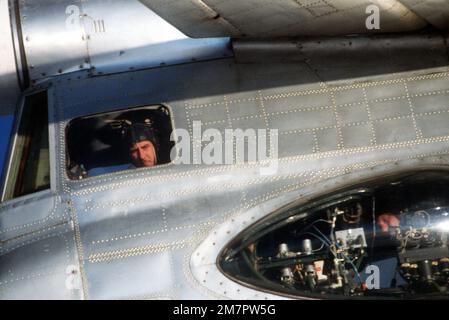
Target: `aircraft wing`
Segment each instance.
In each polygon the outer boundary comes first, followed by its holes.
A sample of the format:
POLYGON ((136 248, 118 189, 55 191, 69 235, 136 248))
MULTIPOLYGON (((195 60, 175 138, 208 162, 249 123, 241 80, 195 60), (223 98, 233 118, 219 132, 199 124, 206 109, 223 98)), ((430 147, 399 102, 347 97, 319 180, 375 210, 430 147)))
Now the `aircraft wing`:
POLYGON ((367 7, 374 4, 379 8, 381 28, 381 32, 396 32, 415 31, 430 26, 442 29, 447 29, 449 25, 449 0, 441 0, 420 1, 412 0, 359 0, 355 1, 339 0, 229 0, 139 0, 144 4, 190 37, 218 37, 222 36, 243 37, 280 37, 338 35, 358 33, 367 33, 366 19, 369 15, 367 7))

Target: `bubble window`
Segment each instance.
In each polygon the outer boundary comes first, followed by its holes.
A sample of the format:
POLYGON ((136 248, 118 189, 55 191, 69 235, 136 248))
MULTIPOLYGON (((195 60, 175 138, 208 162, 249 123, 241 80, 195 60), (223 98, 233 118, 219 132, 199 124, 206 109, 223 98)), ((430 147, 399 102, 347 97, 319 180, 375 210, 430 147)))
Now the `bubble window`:
POLYGON ((223 251, 219 259, 219 266, 226 275, 241 284, 280 294, 321 298, 390 298, 394 299, 449 298, 449 257, 448 244, 449 222, 449 171, 419 171, 388 178, 383 178, 326 196, 301 206, 293 205, 274 213, 246 230, 223 251))

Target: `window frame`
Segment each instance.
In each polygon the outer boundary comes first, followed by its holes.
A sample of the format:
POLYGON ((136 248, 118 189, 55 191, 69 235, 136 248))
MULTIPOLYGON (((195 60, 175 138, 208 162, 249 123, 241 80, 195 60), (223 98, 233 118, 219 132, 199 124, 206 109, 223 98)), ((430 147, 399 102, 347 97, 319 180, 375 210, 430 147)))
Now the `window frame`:
POLYGON ((46 90, 41 90, 39 91, 35 91, 24 94, 20 99, 13 120, 13 127, 11 131, 6 161, 2 172, 2 176, 0 194, 0 204, 17 201, 21 201, 38 197, 55 192, 55 185, 54 181, 55 177, 54 164, 54 145, 52 137, 52 126, 50 122, 51 116, 51 111, 49 98, 49 92, 46 90), (27 99, 33 96, 39 95, 40 94, 45 94, 47 99, 47 104, 46 106, 48 115, 47 117, 49 162, 49 169, 50 178, 49 187, 45 189, 18 196, 13 196, 9 197, 7 193, 10 184, 16 182, 11 180, 17 178, 12 176, 13 174, 12 170, 14 162, 17 160, 18 153, 18 134, 22 120, 27 99))
POLYGON ((119 112, 136 111, 147 108, 152 108, 163 107, 167 109, 169 113, 168 117, 172 132, 176 132, 176 128, 173 109, 165 103, 159 102, 161 103, 147 103, 129 106, 122 106, 112 107, 108 110, 91 113, 85 113, 72 117, 65 122, 63 127, 64 141, 64 147, 62 151, 64 155, 64 161, 63 172, 60 173, 66 183, 73 184, 94 180, 98 180, 115 175, 127 174, 138 171, 143 171, 149 172, 162 169, 169 167, 174 166, 176 161, 179 157, 178 152, 179 145, 176 141, 173 142, 173 146, 176 151, 176 155, 175 159, 170 159, 169 163, 159 164, 155 166, 120 170, 92 176, 88 176, 82 179, 71 179, 68 174, 68 167, 67 167, 69 159, 68 148, 68 131, 72 122, 82 118, 87 118, 119 112))
MULTIPOLYGON (((422 175, 443 172, 449 175, 449 167, 446 165, 441 166, 436 164, 425 164, 410 168, 396 170, 384 174, 367 177, 353 181, 350 180, 335 187, 330 188, 304 199, 297 199, 289 202, 268 213, 262 218, 246 227, 231 239, 225 242, 219 251, 216 257, 216 264, 220 274, 232 281, 244 287, 281 297, 286 297, 294 299, 355 300, 404 300, 403 298, 384 296, 386 295, 372 296, 348 296, 336 294, 328 294, 322 295, 318 293, 310 293, 287 288, 281 288, 278 283, 270 282, 266 282, 262 280, 253 278, 249 281, 227 271, 223 266, 225 262, 229 257, 234 258, 245 246, 249 240, 257 241, 266 236, 267 234, 259 236, 251 236, 266 229, 259 226, 266 224, 270 226, 278 225, 292 217, 298 216, 299 220, 309 216, 308 210, 326 206, 332 203, 337 199, 342 199, 355 194, 366 194, 372 197, 380 186, 384 187, 390 183, 407 178, 414 175, 422 175), (294 214, 288 214, 293 211, 298 211, 294 214)), ((285 227, 285 225, 274 229, 279 229, 285 227)))

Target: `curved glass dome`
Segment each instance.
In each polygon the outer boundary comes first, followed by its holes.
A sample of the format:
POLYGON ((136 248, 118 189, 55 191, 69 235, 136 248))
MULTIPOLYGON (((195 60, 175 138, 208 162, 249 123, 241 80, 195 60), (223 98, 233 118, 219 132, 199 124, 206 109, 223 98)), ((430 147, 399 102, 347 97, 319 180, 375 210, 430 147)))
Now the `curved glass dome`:
POLYGON ((371 297, 408 299, 420 298, 449 297, 449 255, 448 246, 449 220, 449 171, 428 171, 411 173, 391 178, 385 178, 326 196, 312 203, 301 206, 290 206, 277 212, 246 230, 223 251, 219 259, 219 265, 223 272, 233 279, 248 286, 284 295, 326 298, 356 298, 371 297))

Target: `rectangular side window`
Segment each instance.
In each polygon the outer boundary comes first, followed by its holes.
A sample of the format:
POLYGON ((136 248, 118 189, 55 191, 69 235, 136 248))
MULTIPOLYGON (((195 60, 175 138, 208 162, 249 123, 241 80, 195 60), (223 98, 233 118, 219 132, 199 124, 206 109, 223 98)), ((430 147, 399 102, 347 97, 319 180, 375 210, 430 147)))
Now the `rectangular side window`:
POLYGON ((144 106, 81 117, 72 120, 66 128, 67 156, 67 174, 70 179, 77 180, 114 172, 147 167, 147 168, 170 163, 170 152, 175 143, 169 139, 173 129, 171 113, 168 107, 161 105, 144 106))
POLYGON ((12 160, 9 167, 3 200, 7 200, 26 195, 50 188, 49 136, 48 129, 48 113, 47 94, 44 92, 26 98, 20 119, 17 135, 13 149, 12 160))

